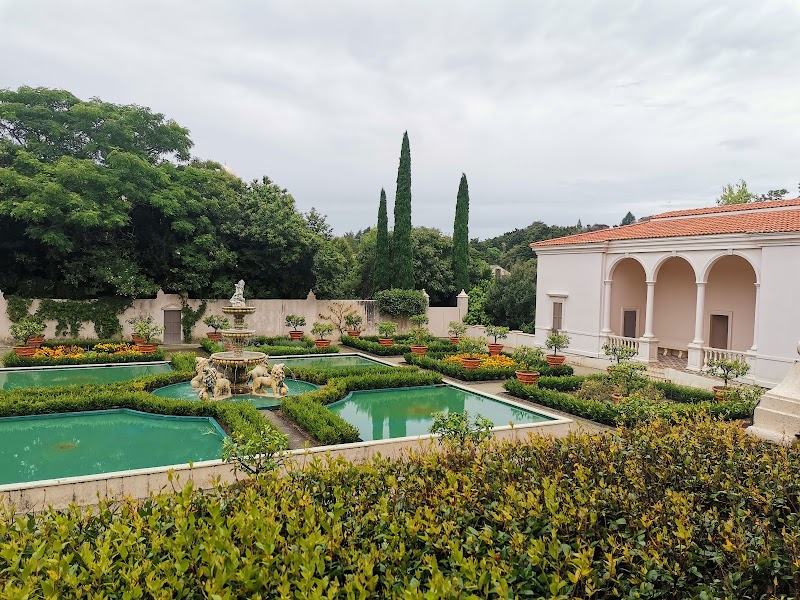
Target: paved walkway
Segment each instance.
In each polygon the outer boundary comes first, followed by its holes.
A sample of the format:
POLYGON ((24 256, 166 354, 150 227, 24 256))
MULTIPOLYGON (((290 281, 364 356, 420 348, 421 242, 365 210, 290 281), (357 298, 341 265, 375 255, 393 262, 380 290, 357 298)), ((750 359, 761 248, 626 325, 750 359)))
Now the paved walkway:
POLYGON ((265 409, 260 410, 261 414, 273 424, 288 437, 289 449, 291 450, 322 445, 317 440, 304 431, 292 420, 288 418, 279 410, 270 410, 265 409))

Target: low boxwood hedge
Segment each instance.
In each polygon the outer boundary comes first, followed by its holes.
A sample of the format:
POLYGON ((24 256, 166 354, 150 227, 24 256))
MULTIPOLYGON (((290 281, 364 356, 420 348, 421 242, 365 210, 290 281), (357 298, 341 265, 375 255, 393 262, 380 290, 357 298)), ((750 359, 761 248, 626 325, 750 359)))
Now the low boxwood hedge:
POLYGON ((800 452, 763 442, 730 425, 705 420, 673 426, 663 422, 595 435, 575 434, 559 439, 534 436, 521 442, 489 445, 468 453, 457 450, 361 463, 310 461, 304 469, 287 475, 267 474, 249 483, 203 491, 190 488, 140 501, 102 502, 90 511, 80 508, 0 518, 0 598, 220 597, 363 598, 419 597, 442 598, 800 598, 800 477, 800 452))
MULTIPOLYGON (((525 385, 516 380, 509 380, 504 383, 505 389, 514 396, 551 408, 608 425, 633 425, 659 418, 673 422, 682 418, 696 418, 700 415, 709 415, 727 420, 751 418, 755 407, 755 403, 738 400, 728 400, 720 403, 715 400, 691 403, 671 402, 653 402, 642 400, 625 399, 618 405, 607 402, 582 399, 570 394, 537 385, 525 385)), ((546 380, 545 385, 552 383, 546 380)))
POLYGON ((67 356, 63 357, 42 357, 38 358, 30 357, 19 357, 12 351, 4 355, 3 362, 5 367, 57 366, 64 365, 101 364, 113 364, 137 362, 165 361, 165 353, 160 346, 155 352, 150 354, 134 353, 112 354, 91 352, 78 357, 67 356))
MULTIPOLYGON (((436 371, 452 378, 467 381, 501 380, 515 377, 516 368, 488 368, 466 369, 457 363, 447 362, 443 360, 425 355, 421 356, 409 353, 404 356, 404 360, 408 363, 422 368, 436 371)), ((535 368, 543 377, 561 377, 573 375, 574 371, 570 365, 562 365, 553 367, 543 364, 535 368)))
MULTIPOLYGON (((716 400, 712 391, 676 384, 670 382, 650 381, 652 385, 663 392, 667 399, 677 402, 687 404, 706 402, 712 402, 716 400)), ((582 383, 588 379, 608 379, 606 374, 596 374, 587 376, 557 377, 540 377, 538 383, 539 387, 565 392, 574 391, 580 388, 582 383)))
POLYGON ((358 430, 338 416, 328 410, 325 405, 341 400, 351 392, 358 390, 408 387, 439 384, 442 380, 440 374, 415 370, 394 368, 389 372, 366 372, 361 374, 335 378, 319 374, 316 382, 323 383, 322 378, 326 378, 322 389, 295 396, 287 396, 281 400, 281 409, 301 427, 325 445, 354 442, 359 440, 358 430))
MULTIPOLYGON (((282 346, 270 344, 253 345, 248 345, 247 350, 262 352, 270 356, 287 356, 309 354, 331 354, 340 352, 338 346, 332 345, 326 348, 318 348, 312 343, 310 346, 302 343, 295 345, 282 346)), ((213 341, 207 338, 200 339, 200 343, 204 350, 210 354, 224 351, 224 345, 213 341)), ((264 338, 268 340, 278 341, 284 338, 264 338)))

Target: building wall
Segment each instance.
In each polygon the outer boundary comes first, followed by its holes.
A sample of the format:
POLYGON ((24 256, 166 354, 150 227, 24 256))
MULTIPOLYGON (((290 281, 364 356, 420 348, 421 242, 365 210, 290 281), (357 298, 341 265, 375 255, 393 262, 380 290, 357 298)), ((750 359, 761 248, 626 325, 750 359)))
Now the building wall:
POLYGON ((794 360, 798 360, 797 348, 800 341, 800 245, 790 246, 764 246, 762 250, 763 254, 760 283, 757 346, 758 359, 756 369, 761 378, 768 381, 779 381, 788 370, 794 360))
POLYGON ((600 322, 603 282, 603 252, 557 254, 539 253, 537 263, 537 282, 536 339, 538 345, 543 346, 552 326, 552 305, 554 300, 563 302, 563 331, 571 337, 569 352, 577 354, 596 354, 600 347, 600 322))

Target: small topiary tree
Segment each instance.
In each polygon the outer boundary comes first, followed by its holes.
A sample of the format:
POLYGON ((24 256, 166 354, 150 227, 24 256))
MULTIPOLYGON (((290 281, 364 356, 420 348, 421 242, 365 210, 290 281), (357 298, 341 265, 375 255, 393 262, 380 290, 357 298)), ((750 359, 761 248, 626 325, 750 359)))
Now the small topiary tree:
POLYGON ((618 364, 628 361, 639 353, 638 352, 635 347, 628 345, 614 345, 607 343, 603 345, 604 352, 609 359, 618 364))
POLYGON ((203 323, 213 329, 214 333, 218 333, 220 329, 226 329, 230 328, 230 323, 229 319, 223 316, 217 315, 209 315, 203 319, 203 323))
POLYGON ((723 379, 723 384, 727 389, 729 380, 741 377, 748 373, 750 369, 749 364, 738 359, 727 359, 721 358, 719 359, 713 359, 709 360, 705 369, 709 374, 723 379))
POLYGON ((503 339, 507 338, 510 331, 508 327, 500 326, 490 325, 485 328, 486 335, 492 337, 496 345, 499 339, 503 339))
POLYGON ((465 337, 461 338, 457 347, 458 353, 471 357, 476 358, 483 354, 485 354, 487 350, 486 345, 486 339, 482 337, 465 337))
POLYGON ((467 330, 468 326, 460 321, 451 321, 448 326, 449 327, 448 332, 453 338, 460 338, 467 330))
POLYGON ((626 362, 611 366, 610 371, 611 380, 621 395, 628 396, 633 392, 641 389, 647 384, 647 380, 644 374, 647 368, 646 365, 626 362))
POLYGON ((345 316, 345 322, 348 332, 352 332, 361 331, 361 325, 363 321, 362 316, 356 313, 352 313, 345 316))
POLYGON ((439 443, 453 450, 463 451, 469 444, 476 445, 489 439, 492 435, 491 431, 494 425, 492 421, 480 414, 476 415, 475 420, 471 422, 468 410, 460 413, 451 412, 447 413, 437 412, 433 414, 433 423, 430 429, 430 433, 439 435, 439 443))
POLYGON ((330 335, 335 329, 334 325, 330 323, 323 323, 318 321, 313 324, 311 331, 312 335, 317 336, 317 339, 324 340, 326 335, 330 335))
POLYGON ((290 327, 293 330, 297 330, 301 327, 306 326, 306 319, 304 316, 300 316, 291 314, 285 317, 286 326, 290 327))
POLYGON ((397 323, 390 321, 382 321, 377 324, 377 328, 379 333, 379 337, 386 339, 393 338, 397 331, 398 327, 397 323))
POLYGON ((243 471, 251 475, 259 475, 277 468, 284 462, 284 452, 288 447, 288 440, 287 436, 271 427, 262 426, 259 430, 249 435, 237 432, 223 440, 223 460, 234 465, 234 469, 243 471))
POLYGON ((570 340, 568 335, 559 333, 554 330, 547 338, 545 344, 547 348, 553 350, 553 356, 557 355, 559 350, 568 347, 570 340))
POLYGON ((33 316, 28 316, 21 319, 11 325, 9 330, 11 335, 20 346, 24 346, 29 338, 41 336, 46 328, 45 322, 33 316))
POLYGON ((542 362, 543 360, 544 353, 541 348, 535 348, 523 345, 516 348, 512 355, 512 359, 516 364, 520 366, 522 371, 531 371, 533 366, 542 362))

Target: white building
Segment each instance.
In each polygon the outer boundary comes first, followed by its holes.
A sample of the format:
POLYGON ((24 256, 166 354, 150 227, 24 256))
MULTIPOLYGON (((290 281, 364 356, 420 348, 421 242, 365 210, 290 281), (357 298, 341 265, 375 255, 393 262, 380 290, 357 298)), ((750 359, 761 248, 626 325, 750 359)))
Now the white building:
POLYGON ((700 372, 710 358, 721 354, 746 360, 751 366, 750 378, 760 385, 773 386, 783 378, 797 357, 797 347, 800 336, 800 199, 667 212, 640 223, 530 244, 538 256, 536 328, 536 343, 541 346, 553 328, 567 333, 572 341, 565 353, 589 357, 604 357, 602 346, 606 343, 635 345, 640 360, 700 372))

